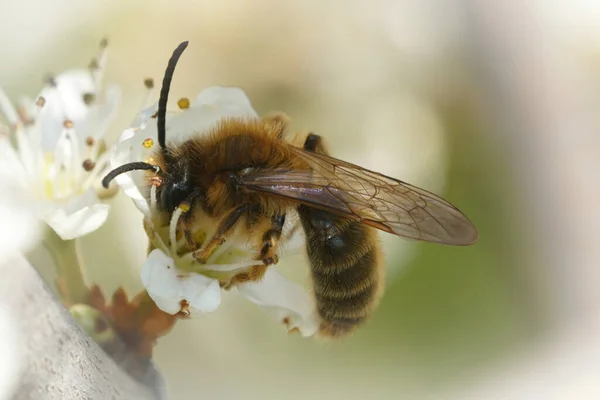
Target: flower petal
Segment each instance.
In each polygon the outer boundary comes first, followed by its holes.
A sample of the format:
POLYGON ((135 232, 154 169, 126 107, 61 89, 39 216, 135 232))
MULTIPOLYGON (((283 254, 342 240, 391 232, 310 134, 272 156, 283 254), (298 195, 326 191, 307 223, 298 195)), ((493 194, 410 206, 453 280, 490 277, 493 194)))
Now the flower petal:
POLYGON ((24 187, 29 181, 29 177, 16 151, 12 145, 8 137, 0 135, 0 176, 1 176, 19 183, 24 187))
POLYGON ((0 186, 2 190, 0 197, 0 258, 4 258, 8 255, 12 253, 24 252, 32 248, 35 243, 39 240, 41 231, 38 220, 32 211, 35 207, 29 200, 26 190, 15 181, 6 179, 6 177, 0 176, 0 186))
POLYGON ((187 299, 192 310, 203 314, 215 311, 221 303, 221 288, 219 282, 214 279, 208 278, 202 275, 193 273, 183 279, 182 284, 183 288, 182 295, 183 298, 187 299))
POLYGON ((189 304, 191 311, 203 314, 214 311, 221 304, 221 290, 218 281, 195 273, 183 274, 176 268, 174 260, 159 249, 154 249, 149 255, 142 269, 141 276, 142 281, 149 295, 160 309, 170 314, 175 314, 181 310, 181 301, 186 300, 189 304))
POLYGON ((59 205, 55 204, 47 205, 47 209, 43 218, 54 231, 64 240, 69 240, 86 235, 96 230, 103 225, 107 218, 110 207, 108 204, 100 204, 93 188, 90 188, 84 195, 77 197, 70 201, 65 205, 59 205))
POLYGON ((231 87, 214 86, 205 89, 198 95, 192 104, 192 108, 207 108, 218 109, 222 115, 236 117, 259 117, 253 108, 249 99, 241 88, 231 87))
MULTIPOLYGON (((135 140, 141 138, 134 128, 129 128, 122 133, 118 143, 114 148, 110 162, 111 168, 116 168, 124 164, 135 161, 143 161, 144 159, 142 152, 143 145, 136 143, 135 140)), ((115 180, 125 193, 129 197, 133 199, 137 207, 144 215, 149 216, 150 212, 149 206, 146 199, 148 194, 145 182, 145 171, 133 171, 131 172, 122 174, 116 177, 115 180)))
POLYGON ((259 305, 269 314, 279 321, 287 324, 289 330, 298 329, 303 336, 311 336, 317 332, 319 324, 319 320, 316 314, 314 303, 312 299, 304 288, 299 284, 289 281, 271 266, 267 270, 262 280, 258 282, 241 283, 236 286, 239 292, 253 302, 259 305))

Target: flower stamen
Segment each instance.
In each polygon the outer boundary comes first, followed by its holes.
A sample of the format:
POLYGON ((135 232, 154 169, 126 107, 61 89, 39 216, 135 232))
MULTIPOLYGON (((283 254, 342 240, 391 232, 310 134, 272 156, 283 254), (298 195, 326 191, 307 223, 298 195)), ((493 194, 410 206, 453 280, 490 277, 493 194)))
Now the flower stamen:
POLYGON ((154 184, 154 182, 152 182, 153 184, 151 185, 150 192, 150 212, 152 213, 156 212, 157 207, 156 209, 157 200, 156 196, 157 186, 159 185, 154 184))
POLYGON ((169 229, 169 233, 171 254, 176 257, 177 253, 177 240, 176 236, 178 223, 180 218, 182 214, 186 213, 190 209, 190 205, 184 202, 178 206, 172 214, 169 229))
POLYGON ((103 77, 104 69, 107 57, 107 50, 108 42, 106 38, 101 40, 99 45, 100 49, 99 53, 90 65, 90 72, 92 76, 92 80, 95 92, 99 88, 103 77))
POLYGON ((82 191, 86 191, 96 180, 100 175, 103 175, 110 160, 111 155, 108 153, 104 153, 95 161, 93 161, 93 157, 89 159, 94 162, 94 166, 92 170, 90 175, 86 178, 82 184, 82 191))
POLYGON ((151 100, 153 92, 154 86, 154 80, 151 78, 147 78, 145 79, 144 80, 144 85, 146 89, 146 93, 145 94, 141 105, 140 110, 143 110, 149 107, 151 100))
POLYGON ((95 163, 95 162, 88 158, 89 159, 85 159, 82 164, 83 169, 87 172, 91 172, 94 168, 96 164, 95 163))
POLYGON ((46 103, 46 99, 42 96, 39 96, 35 103, 38 108, 39 109, 43 108, 46 103))
POLYGON ((15 108, 8 98, 5 92, 0 88, 0 111, 4 116, 12 129, 17 125, 19 120, 17 112, 15 108))

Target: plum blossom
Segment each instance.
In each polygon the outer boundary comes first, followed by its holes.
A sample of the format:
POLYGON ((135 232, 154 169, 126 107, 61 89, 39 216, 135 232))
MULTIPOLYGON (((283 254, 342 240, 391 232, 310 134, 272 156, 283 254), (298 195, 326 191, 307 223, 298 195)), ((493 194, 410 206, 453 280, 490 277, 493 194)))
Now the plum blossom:
MULTIPOLYGON (((188 210, 188 206, 179 206, 172 214, 169 221, 164 221, 156 210, 156 187, 150 184, 145 171, 132 171, 115 177, 119 185, 144 215, 144 225, 150 241, 151 250, 142 268, 142 281, 149 295, 160 309, 171 314, 182 312, 192 315, 202 315, 216 310, 221 302, 221 282, 226 281, 237 273, 263 263, 254 259, 254 250, 247 237, 240 235, 233 235, 210 256, 206 264, 200 264, 194 258, 184 239, 176 235, 179 218, 188 210)), ((196 135, 204 135, 225 117, 250 118, 260 118, 242 89, 229 87, 211 87, 204 90, 190 103, 186 98, 179 101, 180 111, 167 113, 166 121, 167 143, 179 144, 196 135)), ((238 292, 252 302, 258 305, 275 319, 286 324, 289 331, 298 331, 304 336, 314 335, 319 324, 312 298, 304 287, 288 280, 271 265, 260 281, 234 284, 238 292)), ((123 132, 114 150, 111 164, 114 169, 126 163, 140 161, 152 163, 152 155, 158 148, 156 120, 152 118, 158 108, 154 105, 143 108, 130 127, 123 132)), ((194 209, 194 222, 191 228, 194 238, 208 239, 216 230, 216 221, 194 209)), ((299 231, 295 226, 299 221, 291 215, 283 227, 282 237, 293 247, 302 242, 299 231)))
POLYGON ((23 96, 14 105, 0 87, 0 117, 4 117, 6 124, 0 123, 0 171, 3 180, 9 181, 10 185, 27 194, 27 201, 32 204, 30 208, 36 218, 45 222, 65 241, 83 236, 99 228, 107 218, 109 205, 101 203, 100 198, 111 193, 101 189, 99 182, 108 166, 110 152, 106 151, 106 146, 103 139, 118 103, 120 92, 116 86, 102 87, 103 72, 106 59, 106 41, 102 42, 99 55, 87 69, 76 69, 68 70, 48 80, 47 85, 33 101, 23 96))

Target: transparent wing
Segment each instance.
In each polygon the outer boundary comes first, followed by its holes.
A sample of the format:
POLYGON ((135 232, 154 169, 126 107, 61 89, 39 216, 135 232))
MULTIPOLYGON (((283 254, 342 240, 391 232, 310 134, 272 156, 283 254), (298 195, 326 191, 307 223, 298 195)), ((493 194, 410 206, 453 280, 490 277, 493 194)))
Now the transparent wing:
POLYGON ((452 245, 467 245, 476 242, 478 237, 477 230, 465 215, 450 203, 427 191, 395 179, 334 158, 293 148, 294 152, 307 163, 308 169, 258 170, 240 178, 241 184, 248 189, 267 193, 294 200, 302 204, 325 210, 352 218, 372 227, 401 236, 431 242, 452 245))

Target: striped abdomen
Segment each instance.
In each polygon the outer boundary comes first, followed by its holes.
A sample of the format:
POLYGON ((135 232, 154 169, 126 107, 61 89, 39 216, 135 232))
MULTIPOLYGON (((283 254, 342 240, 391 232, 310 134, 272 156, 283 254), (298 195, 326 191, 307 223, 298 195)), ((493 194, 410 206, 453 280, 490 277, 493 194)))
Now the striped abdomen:
POLYGON ((317 308, 321 319, 320 333, 324 336, 342 336, 351 332, 370 315, 378 300, 383 287, 383 267, 381 263, 379 245, 374 229, 352 220, 334 215, 327 212, 305 206, 299 206, 298 211, 306 236, 306 246, 310 263, 317 308))

